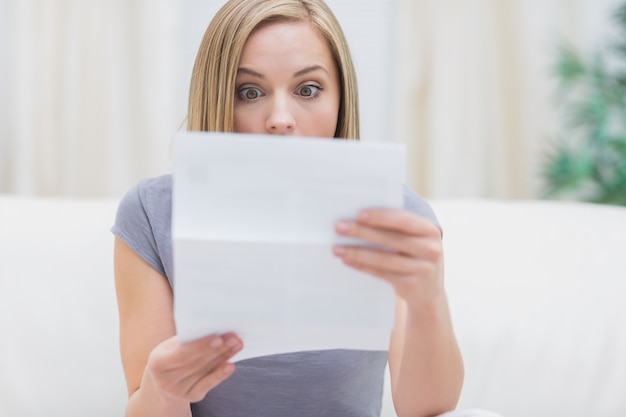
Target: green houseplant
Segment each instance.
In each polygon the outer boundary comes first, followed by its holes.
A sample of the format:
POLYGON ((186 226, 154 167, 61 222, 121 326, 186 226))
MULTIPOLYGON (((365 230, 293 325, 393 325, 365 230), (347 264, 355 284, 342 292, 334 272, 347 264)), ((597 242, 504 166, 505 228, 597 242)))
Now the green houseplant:
POLYGON ((626 4, 622 4, 615 12, 612 20, 617 26, 617 39, 590 59, 584 59, 573 47, 561 46, 556 63, 556 74, 559 85, 559 104, 563 111, 564 121, 562 131, 558 135, 546 157, 543 174, 546 185, 546 198, 570 199, 605 204, 626 205, 626 4))

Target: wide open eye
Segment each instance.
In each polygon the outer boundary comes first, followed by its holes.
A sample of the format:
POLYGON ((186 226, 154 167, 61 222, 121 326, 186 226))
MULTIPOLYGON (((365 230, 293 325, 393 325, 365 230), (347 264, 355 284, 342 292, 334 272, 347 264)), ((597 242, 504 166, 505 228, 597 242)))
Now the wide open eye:
POLYGON ((322 88, 318 86, 314 85, 305 85, 297 89, 297 94, 303 97, 308 98, 316 97, 321 92, 322 88))
POLYGON ((257 88, 251 87, 247 87, 239 90, 238 93, 239 97, 244 100, 255 100, 262 96, 263 95, 261 91, 257 88))

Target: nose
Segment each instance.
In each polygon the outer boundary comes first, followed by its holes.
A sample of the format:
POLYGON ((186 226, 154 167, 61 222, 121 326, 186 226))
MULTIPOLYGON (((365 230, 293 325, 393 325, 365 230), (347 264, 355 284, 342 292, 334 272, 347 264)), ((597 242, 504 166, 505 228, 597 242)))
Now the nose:
POLYGON ((277 96, 272 102, 270 111, 266 121, 266 129, 269 134, 286 135, 295 133, 296 123, 295 118, 293 114, 290 110, 288 100, 277 96))

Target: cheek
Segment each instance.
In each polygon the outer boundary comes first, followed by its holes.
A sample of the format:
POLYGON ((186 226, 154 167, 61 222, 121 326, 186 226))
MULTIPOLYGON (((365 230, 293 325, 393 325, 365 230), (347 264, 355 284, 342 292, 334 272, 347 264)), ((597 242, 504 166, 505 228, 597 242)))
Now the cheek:
POLYGON ((314 118, 312 121, 312 127, 317 130, 315 136, 322 137, 333 137, 335 133, 337 125, 339 107, 333 103, 329 104, 326 108, 322 109, 316 113, 314 118))
POLYGON ((335 110, 328 113, 325 117, 326 122, 325 124, 325 128, 326 132, 325 136, 332 137, 334 136, 337 127, 338 115, 338 109, 335 109, 335 110))
POLYGON ((314 109, 311 108, 303 109, 297 117, 297 122, 299 133, 303 136, 310 136, 324 138, 324 137, 331 138, 335 135, 338 116, 336 110, 333 106, 325 107, 321 107, 314 109))
POLYGON ((329 133, 328 136, 333 137, 337 127, 339 117, 340 97, 338 90, 339 90, 337 85, 336 92, 329 99, 327 108, 326 121, 326 128, 329 133))
POLYGON ((257 117, 258 119, 258 114, 254 112, 246 111, 245 107, 241 107, 239 108, 235 107, 233 115, 233 131, 236 133, 255 133, 259 131, 257 126, 258 124, 257 117))

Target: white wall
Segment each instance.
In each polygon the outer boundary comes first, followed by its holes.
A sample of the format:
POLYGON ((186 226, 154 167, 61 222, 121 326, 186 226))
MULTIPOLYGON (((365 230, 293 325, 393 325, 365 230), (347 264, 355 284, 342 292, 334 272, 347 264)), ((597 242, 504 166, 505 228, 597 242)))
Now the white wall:
MULTIPOLYGON (((0 97, 6 97, 7 93, 6 85, 8 82, 8 76, 4 59, 8 54, 6 44, 2 39, 7 39, 8 35, 8 21, 6 9, 7 7, 6 2, 0 1, 0 97)), ((8 178, 9 172, 2 162, 6 151, 7 141, 1 139, 7 135, 6 129, 7 123, 5 118, 8 112, 6 106, 9 104, 4 100, 0 100, 0 189, 6 178, 8 178)))
MULTIPOLYGON (((343 26, 352 48, 360 81, 363 139, 368 141, 389 140, 407 144, 408 183, 428 197, 470 197, 533 198, 541 151, 556 122, 551 68, 557 36, 565 36, 576 46, 590 51, 614 29, 606 17, 621 1, 617 0, 328 0, 343 26)), ((225 0, 160 0, 155 2, 118 0, 0 0, 0 193, 82 196, 119 196, 140 178, 159 174, 169 169, 169 144, 185 118, 190 74, 198 44, 209 21, 225 0)))

